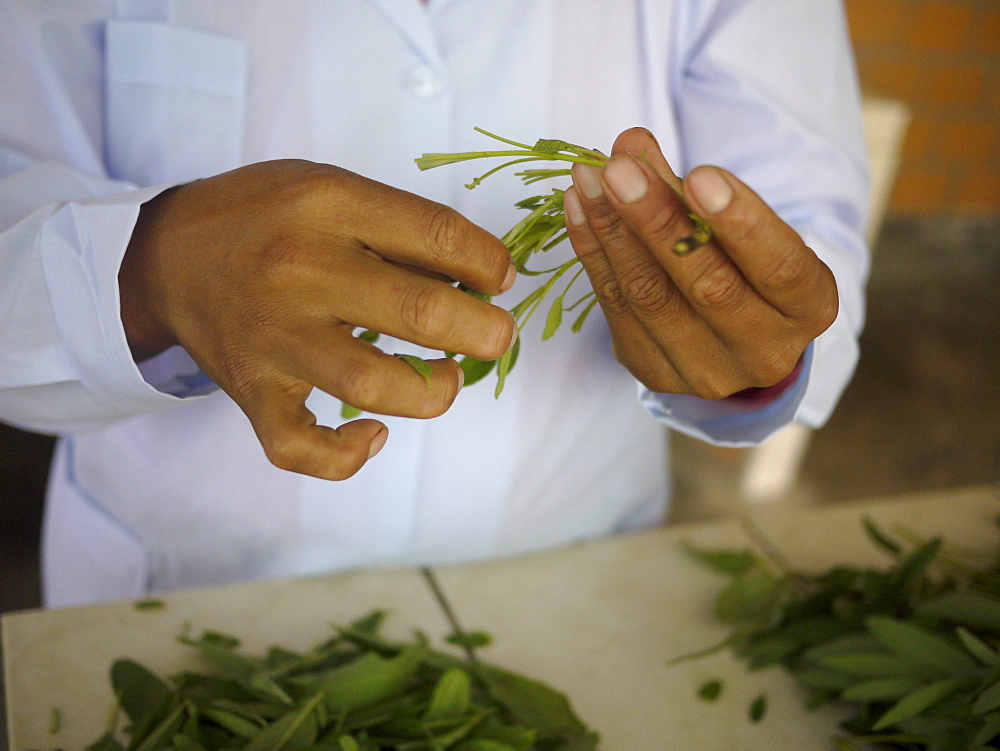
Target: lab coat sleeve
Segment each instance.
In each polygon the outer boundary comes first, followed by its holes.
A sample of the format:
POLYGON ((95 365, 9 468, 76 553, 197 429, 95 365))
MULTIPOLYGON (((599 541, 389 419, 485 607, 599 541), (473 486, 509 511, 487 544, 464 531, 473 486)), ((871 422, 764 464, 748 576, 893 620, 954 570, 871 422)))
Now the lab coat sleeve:
MULTIPOLYGON (((178 347, 140 367, 133 362, 120 319, 117 273, 142 203, 156 195, 164 186, 140 189, 110 180, 91 178, 58 163, 45 161, 0 179, 0 364, 0 419, 20 427, 44 433, 68 433, 97 428, 137 414, 172 406, 181 397, 204 393, 213 388, 178 347)), ((18 157, 0 145, 0 158, 9 164, 18 157)))
MULTIPOLYGON (((26 429, 48 433, 68 433, 101 427, 134 415, 171 406, 181 397, 203 393, 213 388, 178 347, 143 366, 149 380, 132 360, 120 319, 117 274, 141 205, 168 186, 141 187, 108 176, 101 159, 101 60, 99 39, 86 24, 25 24, 16 4, 0 9, 0 185, 0 420, 26 429), (69 27, 75 34, 58 37, 69 27)), ((72 14, 76 9, 52 7, 46 12, 72 14)))
POLYGON ((708 401, 688 396, 659 394, 640 388, 640 398, 650 413, 678 431, 722 445, 754 445, 793 421, 818 428, 829 418, 858 361, 858 340, 864 317, 863 289, 868 269, 868 252, 864 238, 868 202, 869 180, 855 68, 841 3, 831 0, 722 0, 717 3, 681 3, 677 21, 677 54, 670 77, 679 120, 684 173, 699 164, 715 164, 730 170, 762 196, 831 269, 837 281, 840 305, 837 321, 807 348, 799 376, 775 401, 753 410, 737 400, 708 401))

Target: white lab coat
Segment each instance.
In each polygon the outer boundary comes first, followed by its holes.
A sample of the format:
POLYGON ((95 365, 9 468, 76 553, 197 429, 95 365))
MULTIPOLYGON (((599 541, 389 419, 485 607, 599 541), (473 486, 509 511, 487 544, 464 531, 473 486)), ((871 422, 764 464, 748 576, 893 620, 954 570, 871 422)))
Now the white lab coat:
MULTIPOLYGON (((829 414, 856 364, 867 256, 862 238, 868 185, 855 79, 840 3, 833 0, 484 0, 269 0, 7 1, 0 16, 0 419, 30 429, 61 434, 49 490, 44 539, 45 598, 54 607, 178 587, 372 565, 442 562, 511 554, 656 523, 664 515, 668 497, 662 424, 720 443, 753 444, 793 420, 819 426, 829 414), (428 421, 388 418, 389 445, 352 480, 329 484, 269 466, 244 415, 176 348, 137 368, 131 359, 118 315, 117 271, 141 203, 169 186, 262 160, 292 157, 328 162, 454 206, 498 235, 520 217, 513 203, 528 195, 514 176, 497 175, 472 192, 461 186, 482 169, 476 164, 419 172, 411 161, 422 152, 492 148, 474 125, 524 142, 551 136, 607 150, 620 130, 639 124, 653 130, 678 173, 705 162, 727 167, 758 190, 836 273, 842 306, 837 322, 808 349, 801 378, 765 409, 646 392, 611 358, 604 320, 596 313, 579 335, 564 331, 542 345, 539 320, 524 329, 522 355, 499 401, 488 382, 468 388, 444 417, 428 421)), ((308 404, 323 423, 339 424, 339 402, 315 391, 308 404)), ((535 281, 524 277, 503 301, 517 302, 535 281)), ((403 342, 383 342, 387 350, 430 354, 403 342)), ((568 244, 551 253, 570 258, 568 244)))

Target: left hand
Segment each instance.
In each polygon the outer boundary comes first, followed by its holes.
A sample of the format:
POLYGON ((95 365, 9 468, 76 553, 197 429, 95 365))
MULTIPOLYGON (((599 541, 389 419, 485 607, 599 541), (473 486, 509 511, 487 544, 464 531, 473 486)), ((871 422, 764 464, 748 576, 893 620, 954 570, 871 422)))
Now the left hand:
POLYGON ((791 227, 779 218, 752 190, 724 169, 698 166, 683 181, 674 174, 650 132, 636 127, 619 135, 609 161, 603 168, 573 165, 574 186, 565 193, 565 208, 570 240, 588 275, 610 327, 615 357, 644 385, 655 392, 685 394, 717 400, 748 388, 773 386, 791 374, 807 345, 834 322, 839 307, 834 275, 791 227), (713 240, 687 255, 676 255, 673 244, 693 231, 690 212, 700 215, 712 227, 713 240))

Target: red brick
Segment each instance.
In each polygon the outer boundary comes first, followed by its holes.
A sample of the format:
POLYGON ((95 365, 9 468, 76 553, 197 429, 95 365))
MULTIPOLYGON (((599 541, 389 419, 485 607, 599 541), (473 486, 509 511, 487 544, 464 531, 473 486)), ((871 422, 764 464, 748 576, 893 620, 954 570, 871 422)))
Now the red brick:
POLYGON ((914 114, 907 128, 902 147, 903 157, 915 162, 925 158, 935 150, 932 144, 936 142, 937 123, 919 114, 914 114))
POLYGON ((926 76, 921 65, 911 60, 896 60, 859 60, 859 74, 863 89, 866 93, 893 97, 908 101, 914 100, 926 84, 926 76))
POLYGON ((909 39, 911 45, 922 50, 940 50, 949 51, 962 49, 966 44, 971 30, 973 18, 973 9, 966 3, 938 1, 924 4, 917 7, 913 16, 909 39))
POLYGON ((846 10, 851 36, 856 46, 873 45, 883 45, 893 43, 901 39, 901 29, 904 16, 904 5, 902 0, 847 0, 846 10))
POLYGON ((1000 212, 1000 171, 987 165, 981 167, 971 171, 961 180, 954 199, 954 204, 959 210, 970 212, 996 213, 1000 212))
POLYGON ((998 155, 998 144, 1000 144, 1000 122, 993 120, 958 120, 945 124, 941 129, 941 137, 935 145, 935 152, 948 162, 965 165, 980 164, 993 164, 1000 171, 1000 155, 998 155))
POLYGON ((945 65, 938 68, 931 73, 925 93, 926 101, 936 106, 953 107, 965 107, 978 105, 987 83, 986 71, 980 67, 964 64, 962 65, 945 65))
POLYGON ((1000 56, 1000 11, 995 3, 990 3, 987 9, 981 10, 979 16, 974 23, 974 27, 972 35, 972 49, 986 54, 993 57, 994 61, 1000 56))
POLYGON ((911 214, 916 213, 939 213, 946 201, 946 190, 948 183, 948 176, 944 171, 930 169, 920 166, 916 167, 908 165, 904 161, 890 198, 890 209, 895 212, 911 214))

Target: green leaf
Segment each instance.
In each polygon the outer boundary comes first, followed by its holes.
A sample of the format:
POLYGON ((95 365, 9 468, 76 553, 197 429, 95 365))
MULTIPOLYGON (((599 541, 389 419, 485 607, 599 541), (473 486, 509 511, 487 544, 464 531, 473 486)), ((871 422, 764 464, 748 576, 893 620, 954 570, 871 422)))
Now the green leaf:
POLYGON ((966 681, 960 678, 953 678, 939 681, 923 686, 904 697, 884 714, 873 726, 873 730, 881 730, 920 714, 925 710, 939 703, 961 687, 966 681))
POLYGON ((759 619, 770 614, 781 595, 781 590, 778 579, 768 572, 762 571, 734 580, 719 593, 715 603, 714 614, 720 620, 731 623, 754 619, 759 619))
POLYGON ((380 333, 374 330, 366 329, 356 337, 371 344, 375 344, 380 337, 380 333))
POLYGON ((749 710, 749 717, 752 723, 757 723, 763 718, 766 713, 767 707, 767 700, 765 695, 761 694, 752 701, 749 710))
POLYGON ((585 307, 575 320, 571 327, 572 332, 577 333, 581 330, 586 320, 591 312, 598 302, 598 298, 595 295, 585 307))
POLYGON ((459 717, 467 711, 470 705, 471 697, 471 682, 467 673, 459 668, 451 668, 443 673, 439 678, 434 688, 430 702, 423 716, 428 721, 459 717))
POLYGON ((957 627, 956 632, 960 640, 969 652, 971 654, 985 666, 993 668, 1000 667, 1000 656, 984 642, 965 628, 957 627))
POLYGON ((147 610, 161 610, 166 608, 166 604, 163 600, 157 599, 141 599, 134 602, 133 605, 134 609, 146 611, 147 610))
POLYGON ((498 379, 495 391, 495 398, 499 397, 505 385, 507 375, 516 362, 520 347, 520 336, 518 336, 513 347, 507 352, 499 358, 497 369, 498 379))
POLYGON ((322 675, 310 686, 311 690, 324 694, 324 705, 332 712, 354 710, 388 698, 402 691, 416 672, 427 651, 425 645, 411 645, 401 649, 396 656, 387 658, 372 652, 364 654, 345 664, 335 668, 322 675))
POLYGON ((563 296, 561 295, 554 299, 547 315, 546 321, 542 336, 542 341, 547 340, 553 336, 560 326, 562 322, 563 304, 563 296))
POLYGON ((561 151, 565 151, 570 148, 570 144, 565 141, 554 139, 538 139, 533 147, 533 151, 543 154, 555 154, 561 151))
POLYGON ((865 515, 862 519, 862 524, 865 531, 874 543, 892 555, 897 556, 902 552, 902 548, 894 541, 885 534, 874 522, 869 515, 865 515))
POLYGON ((972 742, 973 746, 984 746, 994 739, 1000 732, 1000 713, 993 713, 984 718, 983 724, 974 737, 972 742))
POLYGON ((880 678, 855 684, 843 690, 840 695, 841 699, 851 701, 879 701, 895 699, 910 693, 924 685, 921 681, 913 678, 880 678))
POLYGON ((406 363, 424 378, 428 387, 432 387, 432 370, 430 364, 425 360, 419 357, 407 354, 396 353, 394 356, 406 363))
POLYGON ((948 591, 917 605, 915 611, 918 615, 935 618, 974 629, 980 629, 1000 633, 1000 600, 973 591, 948 591))
POLYGON ((975 670, 976 664, 966 653, 943 638, 922 628, 907 622, 882 616, 872 616, 865 621, 868 630, 887 647, 903 658, 928 664, 947 674, 975 670))
POLYGON ((861 677, 883 678, 896 677, 935 677, 940 673, 937 669, 922 660, 879 652, 862 652, 827 655, 817 658, 816 662, 826 667, 861 677))
POLYGON ((247 745, 243 747, 244 751, 291 751, 295 749, 302 749, 314 743, 318 732, 318 723, 314 712, 324 699, 323 694, 317 694, 304 704, 296 711, 290 712, 259 732, 247 745))
POLYGON ((975 714, 985 714, 1000 707, 1000 680, 988 686, 985 690, 980 692, 972 706, 972 712, 975 714))
POLYGON ((516 722, 535 729, 540 741, 585 734, 586 728, 573 712, 565 695, 537 681, 490 666, 480 666, 478 673, 485 683, 490 697, 507 709, 516 722))
POLYGON ((698 697, 706 701, 716 701, 722 693, 723 685, 720 680, 714 679, 706 682, 698 689, 698 697))
POLYGON ((363 410, 352 406, 344 402, 341 408, 341 418, 347 420, 353 419, 363 414, 363 410))
POLYGON ((146 668, 131 660, 121 659, 114 662, 111 669, 111 681, 114 693, 119 697, 122 709, 133 724, 138 725, 148 718, 151 713, 159 710, 170 697, 172 693, 170 686, 146 668))
POLYGON ((481 380, 491 372, 497 364, 497 360, 491 360, 485 361, 466 356, 458 362, 464 373, 464 386, 469 386, 481 380))
POLYGON ((745 573, 759 563, 759 559, 750 550, 711 550, 701 549, 688 543, 683 543, 683 549, 703 564, 721 573, 732 575, 745 573))
POLYGON ((448 643, 468 649, 473 649, 487 647, 492 643, 492 638, 490 634, 482 631, 464 632, 450 634, 445 640, 448 643))

